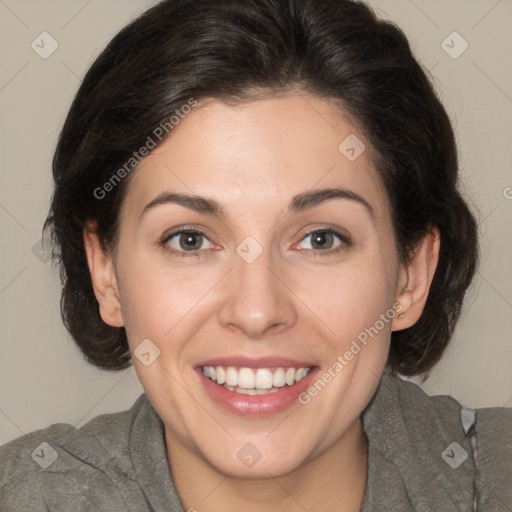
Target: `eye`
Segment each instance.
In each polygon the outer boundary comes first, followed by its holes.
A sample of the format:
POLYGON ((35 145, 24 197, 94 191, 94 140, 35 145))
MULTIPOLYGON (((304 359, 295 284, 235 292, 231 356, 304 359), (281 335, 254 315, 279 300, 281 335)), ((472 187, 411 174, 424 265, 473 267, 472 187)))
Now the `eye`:
POLYGON ((164 247, 170 248, 172 252, 181 253, 180 255, 185 256, 183 252, 194 252, 210 248, 209 244, 213 246, 213 243, 202 233, 198 231, 190 229, 181 229, 166 236, 161 242, 164 247))
MULTIPOLYGON (((203 233, 194 229, 183 228, 163 237, 161 244, 164 248, 181 257, 188 257, 199 256, 198 252, 213 248, 214 246, 213 242, 203 233)), ((310 232, 305 235, 301 243, 297 244, 300 250, 313 251, 322 254, 329 254, 337 252, 343 249, 351 244, 349 236, 330 228, 328 229, 318 229, 310 232)))
POLYGON ((331 229, 318 229, 306 234, 302 243, 297 245, 304 245, 301 250, 308 250, 319 251, 325 253, 332 253, 338 251, 351 244, 348 236, 331 229))

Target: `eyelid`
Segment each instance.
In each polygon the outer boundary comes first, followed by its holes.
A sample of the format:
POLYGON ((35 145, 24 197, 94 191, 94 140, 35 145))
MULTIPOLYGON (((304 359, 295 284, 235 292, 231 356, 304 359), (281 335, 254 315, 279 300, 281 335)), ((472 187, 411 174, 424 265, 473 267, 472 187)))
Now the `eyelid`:
MULTIPOLYGON (((182 226, 180 227, 171 229, 164 234, 159 241, 159 245, 172 253, 184 257, 193 257, 206 256, 207 249, 201 249, 189 251, 175 249, 168 246, 169 240, 182 234, 190 233, 198 235, 209 241, 211 244, 216 245, 203 231, 191 226, 182 226)), ((308 237, 316 233, 330 233, 339 239, 340 243, 339 247, 324 250, 318 249, 300 249, 300 251, 306 251, 321 255, 333 254, 344 249, 352 244, 351 235, 341 228, 336 228, 329 226, 319 226, 308 231, 303 234, 298 242, 293 245, 292 248, 304 241, 308 237)))
POLYGON ((165 232, 159 240, 158 245, 169 252, 180 257, 197 257, 206 256, 207 249, 194 250, 192 251, 179 250, 169 246, 168 244, 171 239, 185 233, 185 234, 189 233, 199 235, 210 242, 214 247, 216 244, 204 232, 190 226, 182 226, 180 227, 171 229, 165 232))
POLYGON ((301 243, 308 237, 316 233, 329 233, 335 236, 339 239, 341 245, 336 248, 332 249, 321 250, 315 249, 299 249, 302 251, 311 251, 315 253, 322 254, 331 254, 343 249, 353 244, 350 234, 341 229, 328 226, 314 228, 308 231, 301 236, 300 241, 294 244, 293 247, 294 247, 301 243))
POLYGON ((212 242, 211 237, 204 232, 209 230, 201 225, 199 228, 191 225, 182 225, 165 231, 163 235, 160 237, 160 241, 164 242, 177 235, 183 233, 192 233, 196 234, 201 235, 212 242))

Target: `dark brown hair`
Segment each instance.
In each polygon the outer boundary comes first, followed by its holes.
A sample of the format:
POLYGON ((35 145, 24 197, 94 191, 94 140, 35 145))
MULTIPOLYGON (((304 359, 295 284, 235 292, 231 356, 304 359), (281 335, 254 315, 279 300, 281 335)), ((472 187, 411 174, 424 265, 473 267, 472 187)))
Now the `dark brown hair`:
POLYGON ((107 251, 115 247, 120 205, 131 174, 119 181, 119 172, 157 129, 192 99, 215 98, 230 102, 243 101, 261 90, 269 95, 294 88, 335 101, 354 119, 368 143, 390 199, 397 246, 403 262, 433 224, 439 228, 441 239, 440 259, 423 314, 417 323, 408 329, 392 333, 389 363, 391 370, 408 376, 427 372, 438 362, 452 335, 461 310, 463 298, 475 272, 478 258, 476 223, 458 189, 458 161, 453 131, 448 117, 424 71, 413 56, 404 33, 393 24, 378 19, 364 3, 346 0, 166 0, 151 8, 117 34, 91 66, 78 91, 61 132, 53 163, 55 189, 45 229, 50 229, 63 282, 61 309, 64 323, 88 361, 99 368, 118 371, 131 365, 125 329, 111 327, 102 321, 89 274, 83 240, 83 227, 88 218, 97 221, 98 233, 107 251), (97 191, 107 182, 115 184, 104 194, 97 191))

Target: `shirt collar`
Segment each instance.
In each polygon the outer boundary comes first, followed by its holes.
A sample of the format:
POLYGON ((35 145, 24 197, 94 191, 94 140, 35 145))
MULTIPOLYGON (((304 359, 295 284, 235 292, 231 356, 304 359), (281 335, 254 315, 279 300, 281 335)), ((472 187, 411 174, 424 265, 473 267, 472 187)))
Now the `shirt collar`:
MULTIPOLYGON (((466 450, 471 451, 456 413, 461 407, 452 399, 443 396, 444 401, 437 401, 430 398, 416 385, 384 373, 372 399, 361 415, 369 446, 367 483, 361 512, 368 512, 372 510, 396 510, 402 512, 413 510, 471 511, 473 500, 473 469, 471 460, 467 461, 456 470, 450 467, 441 455, 453 441, 466 450)), ((130 442, 132 459, 137 479, 148 501, 155 512, 185 512, 172 481, 166 450, 164 425, 144 393, 141 407, 132 424, 130 442)))

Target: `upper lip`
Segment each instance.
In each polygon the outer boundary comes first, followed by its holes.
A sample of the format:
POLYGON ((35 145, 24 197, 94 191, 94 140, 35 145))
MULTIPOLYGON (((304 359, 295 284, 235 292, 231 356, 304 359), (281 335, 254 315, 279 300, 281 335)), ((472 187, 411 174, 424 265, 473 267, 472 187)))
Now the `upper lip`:
POLYGON ((244 356, 232 356, 230 357, 222 357, 209 359, 202 362, 197 365, 199 367, 206 366, 237 367, 244 367, 256 369, 261 368, 284 367, 303 368, 315 366, 309 362, 299 361, 294 359, 274 356, 251 358, 244 356))

